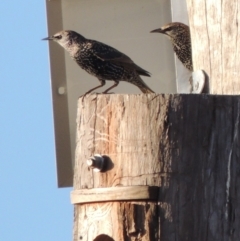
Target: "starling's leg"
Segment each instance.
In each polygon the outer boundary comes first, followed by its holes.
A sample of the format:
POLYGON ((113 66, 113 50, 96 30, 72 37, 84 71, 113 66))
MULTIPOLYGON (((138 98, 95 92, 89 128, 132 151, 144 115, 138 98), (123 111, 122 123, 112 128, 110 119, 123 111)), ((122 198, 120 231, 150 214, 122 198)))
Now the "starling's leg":
POLYGON ((105 85, 106 81, 102 79, 99 79, 100 83, 101 84, 93 88, 88 91, 83 95, 78 98, 83 97, 83 100, 85 96, 90 93, 96 89, 97 89, 105 85))
POLYGON ((83 97, 82 98, 82 102, 83 102, 86 95, 90 93, 96 89, 97 89, 105 85, 106 81, 103 79, 99 79, 100 83, 101 84, 91 89, 81 96, 79 98, 83 97))
POLYGON ((100 83, 101 84, 91 89, 84 94, 85 95, 86 95, 99 88, 105 85, 106 83, 107 82, 103 79, 99 79, 100 83))
POLYGON ((109 90, 113 89, 114 87, 118 86, 119 82, 120 81, 114 81, 114 84, 103 92, 101 93, 106 94, 107 94, 109 90))

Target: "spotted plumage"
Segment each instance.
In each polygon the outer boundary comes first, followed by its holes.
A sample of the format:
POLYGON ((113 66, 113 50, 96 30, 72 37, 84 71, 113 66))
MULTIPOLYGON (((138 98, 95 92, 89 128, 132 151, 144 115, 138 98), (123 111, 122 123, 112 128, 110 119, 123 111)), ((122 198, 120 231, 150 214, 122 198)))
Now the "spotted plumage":
POLYGON ((178 22, 172 22, 158 29, 153 30, 151 33, 155 33, 155 32, 164 34, 171 40, 173 47, 173 49, 179 59, 183 64, 185 67, 191 71, 193 71, 192 55, 191 44, 191 40, 190 31, 188 26, 182 23, 178 22))
POLYGON ((73 31, 70 30, 66 31, 61 31, 50 37, 45 38, 44 40, 53 40, 59 44, 65 49, 69 52, 70 56, 75 60, 80 67, 90 74, 98 78, 101 84, 97 86, 84 93, 87 94, 105 85, 105 80, 111 80, 115 82, 110 88, 106 89, 103 93, 108 93, 108 91, 115 87, 119 84, 119 81, 126 81, 137 86, 143 93, 154 93, 143 81, 140 77, 140 75, 146 76, 150 76, 149 72, 148 72, 137 65, 126 55, 117 50, 116 49, 105 44, 94 40, 87 39, 81 35, 73 31))

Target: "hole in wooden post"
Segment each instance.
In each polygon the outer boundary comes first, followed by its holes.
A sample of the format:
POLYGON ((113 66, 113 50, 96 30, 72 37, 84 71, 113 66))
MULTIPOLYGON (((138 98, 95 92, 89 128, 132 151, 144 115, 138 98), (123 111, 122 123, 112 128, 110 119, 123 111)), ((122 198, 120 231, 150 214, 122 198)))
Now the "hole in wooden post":
POLYGON ((111 237, 105 234, 101 234, 97 236, 93 241, 113 241, 115 240, 111 237))

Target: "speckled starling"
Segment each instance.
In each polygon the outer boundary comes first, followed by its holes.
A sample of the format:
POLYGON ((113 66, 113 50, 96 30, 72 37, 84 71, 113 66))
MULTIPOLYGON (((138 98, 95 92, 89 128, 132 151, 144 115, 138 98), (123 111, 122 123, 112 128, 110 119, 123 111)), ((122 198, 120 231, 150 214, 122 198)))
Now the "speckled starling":
POLYGON ((120 81, 125 81, 135 85, 144 93, 154 93, 143 81, 140 77, 140 75, 146 76, 150 76, 149 72, 148 72, 137 65, 126 55, 117 50, 116 49, 105 44, 94 40, 87 39, 81 35, 76 32, 69 30, 65 31, 61 31, 57 33, 50 37, 45 38, 42 40, 52 40, 56 42, 62 46, 70 55, 77 63, 80 67, 90 74, 98 78, 101 84, 91 89, 84 94, 85 95, 105 85, 105 80, 110 80, 114 81, 114 84, 102 93, 106 93, 118 85, 120 81))
POLYGON ((168 36, 172 43, 174 51, 179 59, 183 64, 185 67, 191 71, 193 71, 192 57, 191 44, 191 40, 190 31, 188 26, 182 23, 178 22, 172 22, 158 29, 151 31, 151 33, 155 33, 155 32, 164 34, 168 36))

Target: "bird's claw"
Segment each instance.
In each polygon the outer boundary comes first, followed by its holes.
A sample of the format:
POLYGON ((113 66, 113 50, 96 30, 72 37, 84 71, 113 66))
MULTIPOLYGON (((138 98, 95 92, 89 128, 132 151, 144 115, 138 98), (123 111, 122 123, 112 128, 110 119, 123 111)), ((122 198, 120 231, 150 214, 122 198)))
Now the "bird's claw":
POLYGON ((103 92, 100 94, 116 94, 113 92, 109 92, 111 93, 107 92, 103 92))
MULTIPOLYGON (((87 95, 91 95, 96 94, 97 95, 102 93, 90 92, 91 93, 86 92, 86 93, 80 96, 79 99, 82 98, 82 103, 84 100, 84 99, 87 95)), ((95 99, 95 98, 94 97, 94 99, 95 99)))

